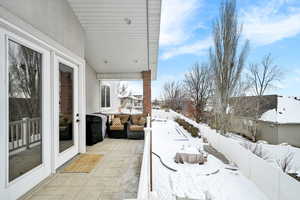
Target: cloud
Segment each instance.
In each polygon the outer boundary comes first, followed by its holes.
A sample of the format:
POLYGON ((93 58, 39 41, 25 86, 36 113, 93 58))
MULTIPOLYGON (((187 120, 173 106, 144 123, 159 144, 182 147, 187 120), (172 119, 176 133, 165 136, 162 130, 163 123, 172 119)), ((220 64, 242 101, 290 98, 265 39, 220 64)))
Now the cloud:
POLYGON ((298 69, 296 69, 295 72, 296 74, 300 75, 300 70, 298 69))
POLYGON ((201 1, 197 0, 163 0, 162 3, 161 25, 160 32, 160 46, 176 45, 180 44, 185 41, 191 36, 191 32, 188 25, 189 20, 193 19, 193 17, 199 7, 200 7, 201 1))
POLYGON ((300 82, 300 76, 299 78, 300 74, 300 70, 298 69, 297 69, 293 72, 296 72, 292 75, 294 75, 294 79, 297 83, 300 82))
POLYGON ((298 77, 296 77, 295 80, 296 82, 300 82, 300 78, 298 77))
POLYGON ((212 46, 213 42, 211 37, 207 37, 207 38, 195 42, 191 44, 179 46, 180 47, 175 47, 167 50, 162 53, 161 59, 168 59, 175 56, 186 54, 191 54, 200 55, 206 51, 212 46))
POLYGON ((242 10, 241 14, 241 18, 243 23, 243 35, 252 42, 257 45, 266 45, 286 38, 295 36, 300 33, 300 13, 298 8, 288 6, 291 1, 285 0, 273 0, 267 2, 265 1, 258 5, 252 6, 246 10, 242 10), (287 6, 288 8, 284 10, 287 6))

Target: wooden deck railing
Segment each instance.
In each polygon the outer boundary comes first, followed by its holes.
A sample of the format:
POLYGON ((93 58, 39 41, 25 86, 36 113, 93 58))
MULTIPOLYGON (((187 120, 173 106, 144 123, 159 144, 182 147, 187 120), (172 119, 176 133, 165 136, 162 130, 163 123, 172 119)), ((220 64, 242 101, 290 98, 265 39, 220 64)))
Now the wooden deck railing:
POLYGON ((40 118, 23 118, 22 120, 10 122, 9 125, 9 151, 11 152, 22 148, 29 149, 32 145, 41 141, 41 133, 40 118))

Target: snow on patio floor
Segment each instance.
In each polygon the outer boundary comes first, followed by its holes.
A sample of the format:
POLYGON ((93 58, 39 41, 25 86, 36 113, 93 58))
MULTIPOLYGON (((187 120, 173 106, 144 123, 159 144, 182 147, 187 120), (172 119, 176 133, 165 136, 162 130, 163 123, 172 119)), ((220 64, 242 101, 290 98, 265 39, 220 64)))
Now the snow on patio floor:
POLYGON ((153 188, 161 199, 170 200, 174 199, 225 200, 264 200, 268 199, 255 185, 238 171, 235 171, 224 169, 229 166, 225 164, 212 155, 208 155, 208 161, 204 165, 192 164, 176 164, 174 161, 175 152, 181 152, 184 145, 185 151, 194 152, 203 149, 203 143, 201 139, 197 138, 193 138, 185 131, 186 138, 175 130, 180 128, 177 123, 172 120, 172 116, 166 116, 171 114, 170 113, 158 113, 159 111, 154 111, 154 115, 169 119, 165 121, 155 121, 152 123, 153 131, 152 130, 153 138, 153 152, 159 155, 164 163, 168 166, 178 171, 176 173, 163 166, 158 157, 153 154, 153 188))

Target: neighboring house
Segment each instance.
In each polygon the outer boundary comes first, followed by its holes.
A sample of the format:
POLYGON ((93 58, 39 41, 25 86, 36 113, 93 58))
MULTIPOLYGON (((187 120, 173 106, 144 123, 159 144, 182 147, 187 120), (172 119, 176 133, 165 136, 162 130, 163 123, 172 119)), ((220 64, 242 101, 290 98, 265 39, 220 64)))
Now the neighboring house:
POLYGON ((163 107, 164 103, 164 101, 162 100, 154 99, 152 102, 153 109, 161 109, 163 107))
POLYGON ((133 108, 140 109, 142 109, 143 101, 143 95, 139 94, 136 94, 132 95, 133 108))
POLYGON ((259 98, 257 97, 240 97, 239 99, 235 99, 231 104, 235 110, 236 114, 232 121, 232 131, 240 133, 250 137, 253 131, 253 125, 256 113, 258 113, 257 119, 258 117, 257 126, 258 127, 257 138, 259 140, 265 140, 270 143, 273 144, 287 143, 300 148, 300 99, 296 97, 281 96, 275 95, 267 95, 259 98), (256 112, 257 104, 258 101, 260 101, 259 111, 256 112))
POLYGON ((100 99, 99 97, 100 103, 100 112, 109 113, 118 112, 120 111, 121 103, 120 99, 119 98, 119 91, 120 81, 113 81, 101 80, 100 83, 100 99))
POLYGON ((105 113, 120 113, 118 112, 126 113, 130 113, 134 110, 141 112, 142 112, 143 108, 143 95, 139 94, 131 94, 131 91, 125 91, 125 94, 120 94, 120 81, 116 80, 101 80, 100 83, 100 109, 99 107, 100 112, 105 113))
POLYGON ((107 1, 95 0, 0 0, 0 134, 0 200, 13 200, 17 199, 48 177, 77 154, 86 152, 86 114, 98 112, 102 109, 115 109, 117 98, 115 85, 110 80, 143 80, 143 110, 145 114, 151 113, 151 81, 156 79, 157 73, 157 60, 159 39, 161 4, 161 0, 125 0, 121 1, 111 0, 107 1))
POLYGON ((122 112, 131 113, 141 112, 143 107, 143 95, 139 94, 131 94, 130 92, 128 93, 123 95, 119 95, 120 103, 120 107, 122 112))

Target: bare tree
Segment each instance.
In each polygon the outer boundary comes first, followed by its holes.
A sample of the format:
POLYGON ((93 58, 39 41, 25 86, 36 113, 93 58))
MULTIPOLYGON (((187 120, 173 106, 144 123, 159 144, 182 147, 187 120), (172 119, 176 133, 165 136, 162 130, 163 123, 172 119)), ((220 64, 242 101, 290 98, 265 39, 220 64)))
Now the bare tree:
POLYGON ((128 95, 129 91, 130 92, 128 88, 128 85, 123 82, 120 82, 118 86, 118 92, 121 96, 128 95))
POLYGON ((42 55, 39 53, 26 47, 10 41, 9 46, 9 50, 8 54, 9 58, 9 95, 11 99, 17 99, 22 100, 23 104, 17 104, 15 105, 17 108, 14 113, 10 113, 10 119, 14 120, 18 119, 26 113, 26 116, 30 117, 34 117, 39 116, 40 108, 40 101, 39 101, 41 93, 41 69, 42 55))
POLYGON ((271 54, 267 54, 269 55, 264 56, 260 64, 250 64, 248 76, 249 81, 253 87, 252 90, 253 88, 254 93, 257 97, 255 108, 254 124, 252 136, 252 140, 254 141, 256 140, 257 130, 257 122, 260 118, 260 114, 261 104, 266 104, 270 102, 262 102, 268 100, 262 97, 268 90, 275 87, 274 82, 280 81, 283 75, 283 73, 278 66, 274 64, 271 54))
POLYGON ((163 89, 163 93, 165 104, 168 108, 170 108, 174 110, 182 110, 182 105, 184 97, 184 92, 183 94, 182 86, 180 82, 170 81, 172 82, 166 82, 164 85, 163 89))
POLYGON ((215 98, 219 124, 220 124, 220 129, 224 135, 227 131, 227 114, 229 102, 230 97, 233 95, 236 88, 237 83, 239 82, 244 65, 247 55, 249 47, 249 43, 247 40, 241 48, 240 53, 238 52, 240 37, 242 30, 242 26, 239 24, 237 19, 236 4, 235 0, 227 0, 221 4, 219 18, 214 22, 213 26, 213 30, 214 48, 210 50, 210 62, 213 72, 214 78, 215 92, 216 98, 215 98))
POLYGON ((208 65, 203 63, 204 64, 199 65, 199 63, 195 63, 192 69, 185 76, 184 85, 186 89, 186 91, 188 95, 191 99, 195 108, 195 113, 193 113, 194 117, 196 121, 200 121, 201 118, 208 99, 211 94, 212 84, 211 77, 211 70, 208 65))
POLYGON ((267 54, 269 55, 264 56, 261 62, 261 64, 250 64, 250 72, 248 75, 248 77, 254 88, 254 92, 256 96, 262 96, 271 88, 275 87, 274 82, 280 81, 283 75, 283 73, 280 69, 276 64, 274 64, 271 54, 267 54))

